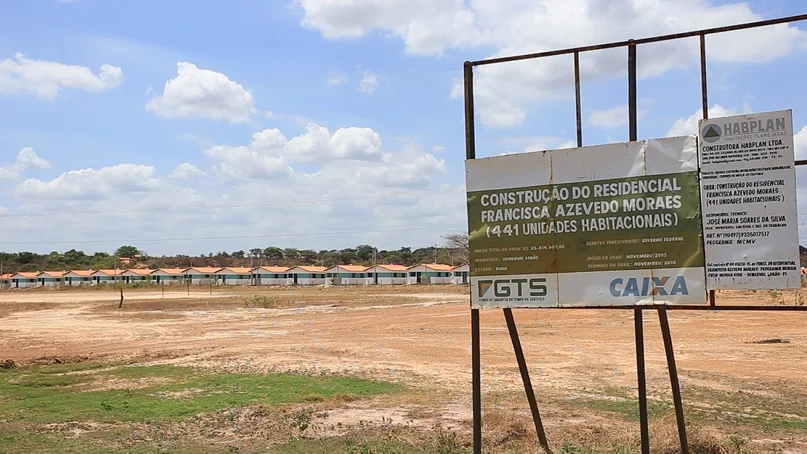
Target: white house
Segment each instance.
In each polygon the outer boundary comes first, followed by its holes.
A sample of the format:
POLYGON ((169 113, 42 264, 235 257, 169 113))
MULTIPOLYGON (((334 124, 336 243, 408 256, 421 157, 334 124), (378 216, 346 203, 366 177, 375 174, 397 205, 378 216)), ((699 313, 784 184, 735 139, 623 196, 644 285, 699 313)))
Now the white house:
POLYGON ((369 279, 366 272, 369 267, 357 265, 335 265, 325 271, 327 278, 327 284, 338 285, 367 285, 372 283, 372 279, 369 279))
POLYGON ((37 287, 39 284, 37 278, 40 272, 19 272, 11 275, 11 288, 28 288, 37 287))
POLYGON ((71 270, 64 274, 64 279, 67 286, 87 286, 92 285, 93 281, 92 275, 94 272, 94 270, 71 270))
POLYGON ((367 269, 366 272, 370 283, 378 285, 403 285, 407 284, 407 273, 408 267, 400 265, 377 265, 367 269))
POLYGON ((256 285, 286 285, 288 282, 287 275, 288 267, 270 266, 261 266, 253 270, 253 278, 256 285))
POLYGON ((154 270, 151 276, 156 283, 163 284, 182 284, 185 280, 185 274, 187 270, 183 268, 159 268, 161 269, 154 270))
POLYGON ((11 287, 11 282, 12 274, 1 274, 0 277, 0 289, 6 289, 11 287))
POLYGON ((221 267, 194 267, 186 269, 185 273, 185 278, 189 280, 192 285, 205 285, 216 284, 220 282, 219 277, 216 273, 222 269, 221 267))
POLYGON ((121 276, 124 270, 114 269, 103 269, 101 270, 97 270, 92 273, 91 276, 95 284, 110 284, 121 283, 123 280, 121 276))
POLYGON ((47 287, 58 287, 64 285, 64 275, 67 273, 64 271, 44 271, 38 274, 37 279, 40 286, 47 287))
POLYGON ((298 266, 288 270, 286 273, 287 277, 287 284, 292 285, 300 285, 304 286, 319 285, 325 285, 327 279, 326 276, 326 272, 327 268, 318 266, 298 266))
POLYGON ((218 283, 225 285, 252 285, 252 268, 242 267, 226 267, 219 270, 215 273, 218 277, 218 283))
POLYGON ((453 278, 453 284, 460 285, 464 285, 469 283, 469 266, 467 264, 456 267, 452 270, 453 278))
POLYGON ((408 274, 408 283, 411 284, 452 284, 452 272, 454 267, 448 265, 436 264, 422 264, 411 267, 407 270, 408 274))
POLYGON ((132 269, 127 269, 121 273, 121 277, 126 284, 140 282, 149 282, 153 281, 152 273, 153 274, 155 270, 149 269, 141 269, 136 268, 132 269))

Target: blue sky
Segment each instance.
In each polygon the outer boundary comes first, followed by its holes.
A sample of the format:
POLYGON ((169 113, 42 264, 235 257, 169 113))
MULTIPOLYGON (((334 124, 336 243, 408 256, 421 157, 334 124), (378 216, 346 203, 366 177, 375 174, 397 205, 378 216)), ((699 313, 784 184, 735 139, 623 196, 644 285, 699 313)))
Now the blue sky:
MULTIPOLYGON (((465 230, 462 99, 458 98, 462 61, 653 35, 803 13, 794 1, 622 0, 515 0, 505 3, 492 0, 320 0, 142 1, 136 2, 31 0, 0 3, 0 250, 114 250, 121 242, 132 243, 152 253, 199 253, 270 246, 334 249, 369 243, 385 248, 439 244, 441 235, 465 230)), ((570 58, 481 68, 476 72, 478 156, 568 146, 575 137, 570 58)), ((807 145, 807 95, 802 87, 807 68, 807 34, 803 23, 708 40, 710 105, 714 115, 793 108, 798 143, 807 145)), ((696 40, 684 43, 657 45, 639 49, 640 138, 695 133, 700 103, 696 40)), ((582 56, 585 145, 627 140, 624 50, 582 56)))

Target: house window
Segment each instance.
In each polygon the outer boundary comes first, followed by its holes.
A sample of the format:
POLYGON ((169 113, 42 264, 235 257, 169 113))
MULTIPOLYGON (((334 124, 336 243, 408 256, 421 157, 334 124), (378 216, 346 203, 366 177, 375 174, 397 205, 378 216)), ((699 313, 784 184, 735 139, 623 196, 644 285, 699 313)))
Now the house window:
POLYGON ((416 273, 414 272, 410 272, 409 275, 411 277, 416 277, 416 273))

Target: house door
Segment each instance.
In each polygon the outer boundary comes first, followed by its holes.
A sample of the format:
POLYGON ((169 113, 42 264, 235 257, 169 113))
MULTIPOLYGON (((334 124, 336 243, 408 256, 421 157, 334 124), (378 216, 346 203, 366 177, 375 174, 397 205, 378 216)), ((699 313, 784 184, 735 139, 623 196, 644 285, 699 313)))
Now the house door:
POLYGON ((462 274, 462 284, 467 284, 468 282, 468 273, 464 272, 462 274))
POLYGON ((417 272, 416 275, 416 283, 421 284, 422 282, 422 274, 421 272, 417 272))

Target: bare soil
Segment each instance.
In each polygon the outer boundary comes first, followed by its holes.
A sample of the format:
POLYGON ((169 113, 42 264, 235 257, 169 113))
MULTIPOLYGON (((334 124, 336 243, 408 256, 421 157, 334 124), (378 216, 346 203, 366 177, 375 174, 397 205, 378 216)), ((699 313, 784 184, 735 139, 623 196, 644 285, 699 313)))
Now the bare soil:
MULTIPOLYGON (((470 318, 467 289, 450 287, 403 288, 217 289, 194 289, 192 293, 149 291, 127 292, 123 311, 117 308, 119 296, 115 291, 0 291, 0 359, 23 364, 47 357, 146 358, 153 362, 200 366, 229 371, 285 371, 346 374, 405 383, 418 389, 409 402, 351 402, 330 413, 339 426, 364 419, 438 422, 466 432, 470 411, 470 318)), ((802 410, 807 400, 807 313, 671 311, 669 315, 682 388, 687 406, 738 427, 755 418, 785 417, 797 422, 807 419, 802 410), (735 407, 744 409, 744 415, 735 415, 735 407)), ((576 410, 559 402, 632 398, 635 394, 636 372, 633 311, 609 310, 514 310, 534 388, 542 406, 556 405, 545 413, 551 428, 589 427, 593 423, 610 424, 600 413, 576 410)), ((483 392, 500 407, 524 412, 523 390, 511 342, 500 310, 481 311, 483 392)), ((669 380, 658 320, 654 312, 644 312, 648 385, 651 399, 670 402, 669 380)), ((719 292, 718 304, 795 305, 803 299, 794 292, 719 292)), ((807 451, 807 430, 788 430, 787 453, 807 451)))

